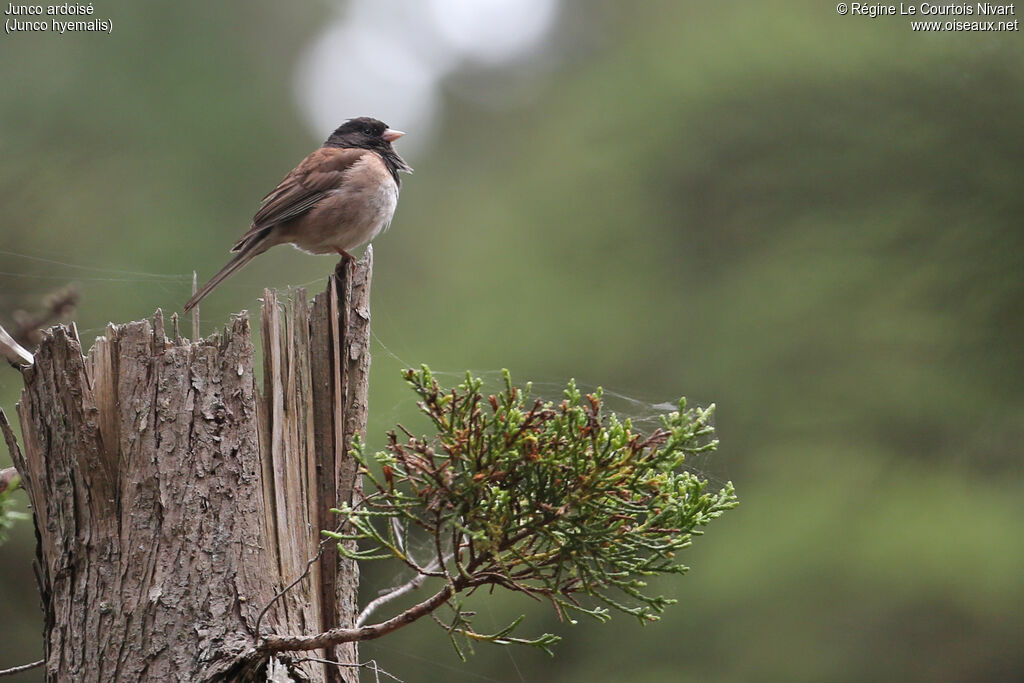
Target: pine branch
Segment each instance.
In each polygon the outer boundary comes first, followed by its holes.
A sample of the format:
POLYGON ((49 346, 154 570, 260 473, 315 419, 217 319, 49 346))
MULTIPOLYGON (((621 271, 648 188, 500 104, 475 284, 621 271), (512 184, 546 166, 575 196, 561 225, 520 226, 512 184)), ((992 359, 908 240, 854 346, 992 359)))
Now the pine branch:
POLYGON ((682 400, 678 410, 662 416, 662 426, 646 436, 633 430, 631 422, 603 412, 601 391, 583 396, 571 382, 560 404, 529 399, 530 388, 515 387, 505 372, 505 390, 485 396, 481 381, 469 375, 457 388, 442 389, 426 367, 404 374, 437 433, 419 438, 403 428, 389 434, 385 449, 369 457, 358 439, 352 451, 371 492, 356 506, 339 506, 340 529, 322 534, 337 541, 341 555, 362 560, 392 558, 413 569, 414 578, 368 603, 353 628, 339 628, 313 635, 265 635, 238 660, 250 667, 277 653, 314 650, 344 643, 378 638, 429 615, 447 631, 458 654, 474 642, 532 645, 548 651, 560 638, 547 633, 530 640, 513 635, 522 617, 495 633, 479 633, 471 625, 475 613, 464 610, 458 600, 482 587, 501 588, 550 603, 561 620, 576 612, 604 622, 614 610, 646 622, 653 621, 675 600, 647 592, 646 576, 687 572, 675 557, 707 524, 738 503, 730 483, 715 493, 707 490, 708 482, 683 468, 685 457, 714 450, 713 407, 688 409, 682 400), (363 626, 369 615, 387 603, 418 588, 431 579, 443 582, 434 594, 384 622, 363 626), (411 531, 427 534, 434 557, 420 564, 409 553, 411 531), (453 616, 443 621, 436 611, 447 604, 453 616), (343 542, 362 542, 361 549, 343 542))

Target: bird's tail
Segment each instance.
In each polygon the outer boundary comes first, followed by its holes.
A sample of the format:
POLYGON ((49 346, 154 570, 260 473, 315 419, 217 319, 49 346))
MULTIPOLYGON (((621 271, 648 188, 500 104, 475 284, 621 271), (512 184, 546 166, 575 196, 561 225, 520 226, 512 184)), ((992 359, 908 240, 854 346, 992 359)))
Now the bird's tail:
POLYGON ((184 312, 188 312, 194 307, 224 280, 248 263, 252 259, 267 250, 272 244, 267 243, 266 235, 258 235, 247 244, 243 245, 237 254, 218 272, 192 296, 184 306, 184 312))

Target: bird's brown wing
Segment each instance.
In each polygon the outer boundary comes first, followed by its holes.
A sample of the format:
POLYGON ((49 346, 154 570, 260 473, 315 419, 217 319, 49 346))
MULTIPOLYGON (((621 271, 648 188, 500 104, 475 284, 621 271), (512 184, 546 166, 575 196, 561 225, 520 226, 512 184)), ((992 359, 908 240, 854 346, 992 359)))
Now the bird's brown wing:
POLYGON ((282 180, 278 186, 264 197, 260 208, 254 216, 250 230, 233 246, 232 251, 238 251, 250 240, 273 226, 301 215, 309 210, 333 191, 341 187, 345 171, 369 152, 363 149, 323 147, 313 152, 282 180))

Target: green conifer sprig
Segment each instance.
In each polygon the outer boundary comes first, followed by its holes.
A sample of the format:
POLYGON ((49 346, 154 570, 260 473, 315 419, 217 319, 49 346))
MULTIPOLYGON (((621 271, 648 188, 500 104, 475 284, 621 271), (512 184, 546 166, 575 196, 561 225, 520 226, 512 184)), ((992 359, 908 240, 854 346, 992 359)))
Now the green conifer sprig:
POLYGON ((436 432, 433 436, 416 436, 400 426, 371 460, 360 441, 352 451, 370 485, 361 504, 336 510, 349 521, 341 533, 324 532, 340 540, 360 540, 359 550, 339 543, 341 553, 358 560, 398 558, 423 577, 436 577, 445 583, 454 617, 443 623, 461 656, 456 636, 472 641, 531 644, 547 650, 559 639, 549 633, 531 641, 510 636, 520 619, 495 634, 477 634, 456 596, 495 585, 550 602, 560 620, 578 612, 605 621, 613 610, 632 615, 642 622, 654 621, 675 600, 648 592, 644 577, 687 572, 676 556, 704 526, 738 503, 731 483, 711 492, 705 479, 682 468, 686 457, 716 449, 711 418, 714 408, 688 408, 682 399, 678 409, 661 417, 661 427, 646 435, 634 430, 631 422, 603 412, 602 390, 584 396, 571 381, 558 404, 530 398, 530 385, 520 390, 504 371, 504 391, 486 395, 481 380, 470 375, 455 388, 443 390, 427 367, 403 372, 436 432), (432 556, 425 562, 409 553, 410 535, 431 539, 432 556))

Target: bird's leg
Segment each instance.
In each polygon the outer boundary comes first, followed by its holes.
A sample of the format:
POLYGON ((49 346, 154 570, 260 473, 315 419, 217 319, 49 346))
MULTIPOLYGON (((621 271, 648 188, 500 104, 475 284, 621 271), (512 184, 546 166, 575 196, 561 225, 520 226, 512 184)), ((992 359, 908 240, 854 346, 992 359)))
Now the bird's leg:
POLYGON ((336 247, 335 250, 345 259, 355 261, 356 259, 349 253, 345 250, 341 248, 336 247))

